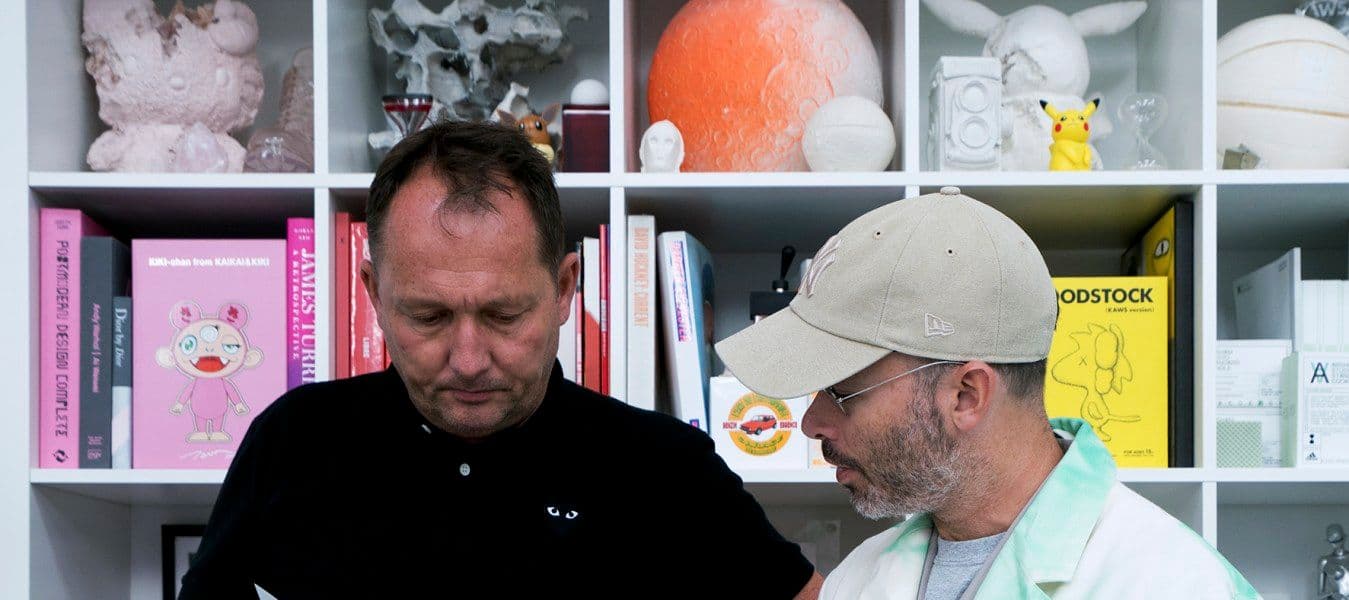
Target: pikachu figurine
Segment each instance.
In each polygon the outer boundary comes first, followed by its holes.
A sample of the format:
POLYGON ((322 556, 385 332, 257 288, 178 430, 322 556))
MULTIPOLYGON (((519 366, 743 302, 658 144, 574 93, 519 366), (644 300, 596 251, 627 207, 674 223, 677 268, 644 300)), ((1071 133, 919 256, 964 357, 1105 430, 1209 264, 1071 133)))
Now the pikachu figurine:
POLYGON ((1100 98, 1095 98, 1079 111, 1060 111, 1043 99, 1039 103, 1053 122, 1052 135, 1053 142, 1050 146, 1050 171, 1088 170, 1092 168, 1092 148, 1087 144, 1090 134, 1089 120, 1099 106, 1100 98))

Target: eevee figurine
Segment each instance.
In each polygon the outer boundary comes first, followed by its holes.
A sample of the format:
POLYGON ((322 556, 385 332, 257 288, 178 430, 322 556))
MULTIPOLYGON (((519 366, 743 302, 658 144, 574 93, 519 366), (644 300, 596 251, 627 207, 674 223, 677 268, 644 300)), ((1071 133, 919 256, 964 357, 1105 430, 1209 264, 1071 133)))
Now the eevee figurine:
POLYGON ((507 126, 517 127, 529 140, 536 149, 547 158, 550 165, 556 165, 557 155, 550 133, 561 112, 561 105, 556 103, 549 106, 540 114, 531 112, 521 117, 517 118, 508 111, 500 109, 496 111, 500 122, 507 126))

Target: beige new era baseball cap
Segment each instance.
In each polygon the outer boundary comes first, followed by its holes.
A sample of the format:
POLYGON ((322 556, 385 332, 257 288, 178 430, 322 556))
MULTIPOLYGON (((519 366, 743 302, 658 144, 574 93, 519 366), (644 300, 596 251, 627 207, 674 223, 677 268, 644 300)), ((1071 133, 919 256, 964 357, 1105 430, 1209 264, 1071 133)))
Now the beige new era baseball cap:
POLYGON ((1048 357, 1057 315, 1057 296, 1042 255, 1027 234, 1007 216, 949 186, 938 193, 890 203, 857 218, 822 246, 789 307, 715 345, 730 372, 756 393, 779 398, 797 397, 836 384, 893 352, 934 359, 1004 363, 1034 362, 1048 357))

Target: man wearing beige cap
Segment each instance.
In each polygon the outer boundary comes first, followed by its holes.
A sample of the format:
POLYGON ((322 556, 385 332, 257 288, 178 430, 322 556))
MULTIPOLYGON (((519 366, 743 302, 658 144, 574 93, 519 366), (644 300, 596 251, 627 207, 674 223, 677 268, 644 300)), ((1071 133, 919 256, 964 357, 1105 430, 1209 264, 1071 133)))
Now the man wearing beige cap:
POLYGON ((716 345, 729 370, 755 392, 784 399, 818 391, 803 420, 804 432, 818 439, 858 512, 872 519, 909 518, 863 543, 828 577, 821 598, 969 599, 1040 598, 1258 598, 1256 592, 1229 563, 1190 529, 1117 481, 1114 460, 1088 424, 1078 419, 1047 419, 1043 398, 1045 367, 1057 316, 1057 298, 1048 270, 1033 241, 1009 218, 951 187, 942 192, 883 206, 853 221, 822 246, 790 307, 716 345))

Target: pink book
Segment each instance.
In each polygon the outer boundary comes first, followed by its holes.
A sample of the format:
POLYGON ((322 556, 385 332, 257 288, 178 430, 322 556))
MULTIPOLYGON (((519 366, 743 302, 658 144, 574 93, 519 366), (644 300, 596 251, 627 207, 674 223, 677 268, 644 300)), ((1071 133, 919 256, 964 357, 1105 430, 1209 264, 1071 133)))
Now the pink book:
POLYGON ((40 211, 39 241, 39 274, 40 349, 38 422, 39 434, 39 468, 78 468, 80 370, 78 358, 80 346, 80 293, 81 237, 106 234, 103 229, 78 210, 45 208, 40 211))
POLYGON ((137 317, 133 323, 133 468, 226 469, 252 419, 286 390, 286 242, 282 240, 133 240, 132 247, 133 294, 137 317))
POLYGON ((315 315, 317 274, 314 221, 309 218, 289 218, 287 222, 287 283, 286 295, 287 303, 287 387, 292 388, 316 381, 316 346, 315 315))

